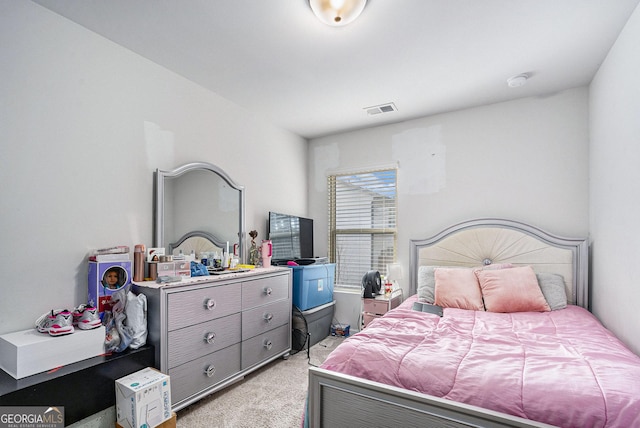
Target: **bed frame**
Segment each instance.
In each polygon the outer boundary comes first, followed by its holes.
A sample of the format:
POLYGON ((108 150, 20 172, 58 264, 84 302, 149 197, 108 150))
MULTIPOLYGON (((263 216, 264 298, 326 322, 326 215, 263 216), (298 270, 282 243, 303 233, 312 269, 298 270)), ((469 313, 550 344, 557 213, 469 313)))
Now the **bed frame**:
MULTIPOLYGON (((168 254, 173 254, 173 251, 186 245, 190 249, 198 247, 205 251, 221 250, 225 248, 225 241, 208 232, 202 231, 191 231, 182 236, 175 242, 168 244, 168 254)), ((185 247, 185 254, 188 254, 188 252, 185 247)))
MULTIPOLYGON (((588 280, 588 239, 574 239, 555 236, 533 226, 512 220, 489 218, 468 221, 456 224, 427 239, 410 241, 410 296, 416 293, 419 267, 424 265, 469 267, 499 263, 511 263, 515 265, 531 265, 535 271, 563 274, 569 303, 589 309, 588 280)), ((545 427, 549 425, 485 409, 334 372, 311 366, 309 370, 309 398, 307 419, 310 427, 357 427, 361 426, 394 427, 402 426, 475 427, 545 427)))

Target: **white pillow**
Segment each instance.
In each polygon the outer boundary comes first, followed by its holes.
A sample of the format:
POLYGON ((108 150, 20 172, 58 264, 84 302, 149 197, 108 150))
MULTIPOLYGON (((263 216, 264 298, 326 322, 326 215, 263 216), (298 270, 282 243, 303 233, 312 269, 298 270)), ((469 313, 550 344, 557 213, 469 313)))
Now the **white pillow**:
POLYGON ((567 299, 564 279, 562 275, 550 273, 536 273, 537 280, 543 294, 551 310, 565 309, 567 305, 567 299))
POLYGON ((434 271, 437 266, 420 266, 418 270, 417 291, 418 298, 422 301, 430 303, 434 303, 435 299, 435 280, 434 271))

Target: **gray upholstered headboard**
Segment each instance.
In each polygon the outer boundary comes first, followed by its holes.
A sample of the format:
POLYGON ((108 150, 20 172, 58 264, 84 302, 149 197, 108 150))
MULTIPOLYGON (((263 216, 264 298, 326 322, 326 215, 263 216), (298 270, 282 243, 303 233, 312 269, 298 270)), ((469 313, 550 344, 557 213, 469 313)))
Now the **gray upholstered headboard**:
POLYGON ((488 218, 467 221, 453 225, 430 238, 410 241, 410 294, 415 294, 417 290, 418 271, 420 266, 449 266, 472 267, 485 265, 491 263, 509 263, 520 266, 531 265, 535 271, 561 274, 564 278, 569 303, 589 309, 588 280, 588 240, 558 237, 550 234, 536 227, 519 222, 505 219, 488 218))

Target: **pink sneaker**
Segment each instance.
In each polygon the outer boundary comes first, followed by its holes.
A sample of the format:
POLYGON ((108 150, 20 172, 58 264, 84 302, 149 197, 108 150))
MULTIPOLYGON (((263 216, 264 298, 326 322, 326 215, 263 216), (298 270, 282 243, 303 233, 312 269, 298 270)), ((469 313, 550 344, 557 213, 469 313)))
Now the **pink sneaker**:
POLYGON ((74 309, 73 314, 73 325, 77 326, 80 330, 88 330, 100 327, 102 323, 99 317, 98 310, 97 308, 86 304, 83 304, 74 309))
POLYGON ((35 322, 38 332, 47 333, 52 336, 58 336, 72 333, 75 331, 73 325, 73 318, 72 313, 67 310, 53 310, 49 313, 44 314, 35 322))

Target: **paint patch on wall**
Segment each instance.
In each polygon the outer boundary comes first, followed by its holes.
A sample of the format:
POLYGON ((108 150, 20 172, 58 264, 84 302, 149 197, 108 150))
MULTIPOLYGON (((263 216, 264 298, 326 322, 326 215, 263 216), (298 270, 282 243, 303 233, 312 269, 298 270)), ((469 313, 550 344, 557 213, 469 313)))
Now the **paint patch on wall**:
POLYGON ((174 143, 174 134, 170 131, 164 130, 158 125, 152 122, 144 121, 144 132, 146 144, 147 159, 149 169, 155 171, 157 168, 169 170, 175 168, 174 143))
POLYGON ((329 145, 314 147, 314 157, 315 175, 314 182, 316 191, 321 192, 326 191, 327 185, 327 180, 326 171, 337 168, 340 164, 340 152, 337 144, 334 143, 329 145))
POLYGON ((446 147, 442 142, 442 134, 441 125, 425 128, 413 128, 392 136, 392 158, 399 163, 398 182, 398 189, 400 193, 418 195, 437 193, 446 186, 446 147))
POLYGON ((223 180, 219 180, 218 187, 218 205, 221 212, 239 212, 239 202, 238 198, 239 192, 231 187, 225 182, 223 180))

